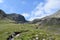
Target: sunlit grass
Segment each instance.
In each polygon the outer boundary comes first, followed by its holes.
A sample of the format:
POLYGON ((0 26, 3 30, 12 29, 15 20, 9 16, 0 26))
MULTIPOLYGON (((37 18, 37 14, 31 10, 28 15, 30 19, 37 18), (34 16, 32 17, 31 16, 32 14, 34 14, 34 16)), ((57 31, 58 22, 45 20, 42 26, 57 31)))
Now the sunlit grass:
MULTIPOLYGON (((35 36, 38 35, 39 39, 40 40, 42 40, 44 38, 47 40, 48 40, 49 37, 52 37, 56 40, 60 40, 60 34, 59 36, 54 34, 52 33, 54 32, 50 33, 52 31, 47 30, 47 26, 45 29, 45 27, 41 29, 36 29, 36 25, 34 24, 19 24, 7 23, 4 24, 5 23, 0 24, 0 40, 5 40, 9 37, 8 36, 12 34, 12 33, 17 31, 18 32, 26 30, 30 30, 27 32, 20 33, 22 34, 18 37, 14 39, 17 40, 32 40, 37 37, 35 36)), ((39 25, 39 27, 40 27, 40 26, 39 25)), ((53 31, 54 31, 54 30, 53 29, 53 31)))

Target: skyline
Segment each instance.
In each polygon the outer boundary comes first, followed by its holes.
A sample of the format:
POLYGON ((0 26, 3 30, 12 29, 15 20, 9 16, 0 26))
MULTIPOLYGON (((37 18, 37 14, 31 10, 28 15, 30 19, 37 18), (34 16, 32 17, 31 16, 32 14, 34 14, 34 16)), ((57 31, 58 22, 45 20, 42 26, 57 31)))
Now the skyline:
POLYGON ((9 14, 10 13, 15 13, 20 14, 24 16, 26 20, 30 20, 30 21, 34 19, 39 18, 46 17, 44 16, 50 15, 54 13, 59 10, 60 10, 60 6, 59 3, 60 5, 60 0, 0 0, 0 9, 4 10, 5 12, 9 14))

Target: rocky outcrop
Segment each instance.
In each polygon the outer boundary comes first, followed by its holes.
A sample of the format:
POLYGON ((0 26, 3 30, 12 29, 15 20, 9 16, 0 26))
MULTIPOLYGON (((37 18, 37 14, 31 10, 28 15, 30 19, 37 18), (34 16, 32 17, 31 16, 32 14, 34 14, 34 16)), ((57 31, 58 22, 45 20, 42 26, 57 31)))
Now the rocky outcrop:
POLYGON ((2 19, 6 17, 6 15, 4 11, 2 10, 0 10, 0 19, 2 19))

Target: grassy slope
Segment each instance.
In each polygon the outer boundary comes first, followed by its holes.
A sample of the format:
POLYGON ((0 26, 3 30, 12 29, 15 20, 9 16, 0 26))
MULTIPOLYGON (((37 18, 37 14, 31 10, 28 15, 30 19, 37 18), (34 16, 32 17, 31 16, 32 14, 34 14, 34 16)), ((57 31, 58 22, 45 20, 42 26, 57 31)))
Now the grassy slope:
POLYGON ((21 40, 19 39, 27 40, 31 40, 29 39, 33 40, 33 37, 34 39, 36 34, 40 36, 39 37, 40 39, 38 40, 42 40, 44 38, 47 40, 49 39, 46 39, 50 36, 56 38, 55 40, 60 40, 60 36, 58 36, 54 34, 52 34, 53 32, 51 30, 52 33, 50 35, 50 32, 48 32, 47 27, 44 29, 45 28, 41 29, 36 29, 37 26, 33 24, 14 24, 7 22, 6 23, 2 21, 0 21, 0 40, 6 40, 7 37, 13 33, 13 32, 17 31, 21 32, 20 31, 28 30, 30 31, 20 34, 22 35, 14 39, 17 40, 21 40), (48 33, 49 35, 47 35, 48 33), (41 33, 42 33, 42 34, 41 35, 41 33))

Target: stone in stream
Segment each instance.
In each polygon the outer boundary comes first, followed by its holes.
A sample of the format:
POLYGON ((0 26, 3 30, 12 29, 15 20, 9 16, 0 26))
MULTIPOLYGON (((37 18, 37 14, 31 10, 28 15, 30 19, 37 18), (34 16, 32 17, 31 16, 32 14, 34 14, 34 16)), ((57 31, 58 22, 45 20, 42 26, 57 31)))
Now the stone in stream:
POLYGON ((8 37, 7 40, 14 40, 14 37, 18 37, 20 34, 21 33, 29 31, 27 30, 19 32, 15 32, 8 37))
POLYGON ((9 40, 14 40, 14 36, 12 35, 11 35, 6 39, 9 40))
POLYGON ((8 40, 14 40, 15 35, 17 38, 20 34, 19 33, 21 32, 15 32, 6 39, 8 40))
POLYGON ((15 32, 11 35, 17 36, 18 37, 19 36, 21 32, 15 32))

